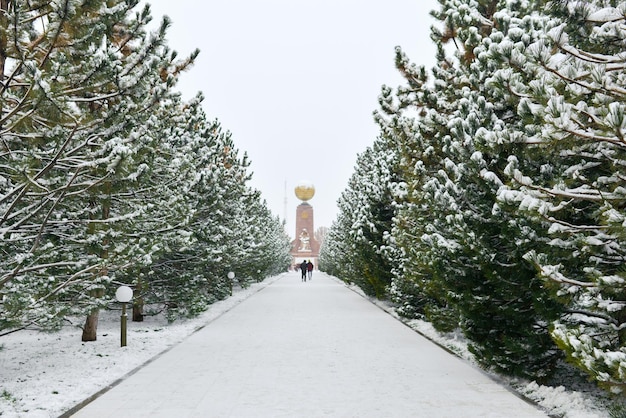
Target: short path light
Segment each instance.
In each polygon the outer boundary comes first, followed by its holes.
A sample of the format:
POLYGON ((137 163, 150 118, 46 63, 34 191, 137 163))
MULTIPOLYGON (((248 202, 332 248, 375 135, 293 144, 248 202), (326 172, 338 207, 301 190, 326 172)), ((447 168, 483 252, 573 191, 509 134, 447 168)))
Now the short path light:
POLYGON ((133 295, 133 291, 130 287, 126 286, 120 286, 116 291, 115 295, 118 302, 122 303, 121 328, 121 347, 127 346, 127 325, 126 304, 132 299, 133 295))
POLYGON ((231 297, 233 293, 233 281, 235 277, 235 273, 231 271, 229 272, 228 272, 227 276, 229 280, 230 292, 231 297))

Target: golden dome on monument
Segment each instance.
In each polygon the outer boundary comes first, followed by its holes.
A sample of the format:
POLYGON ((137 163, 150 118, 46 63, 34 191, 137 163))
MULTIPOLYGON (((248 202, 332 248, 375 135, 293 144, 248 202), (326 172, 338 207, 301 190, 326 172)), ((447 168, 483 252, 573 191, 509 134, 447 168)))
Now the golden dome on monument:
POLYGON ((309 200, 313 197, 315 193, 315 189, 312 183, 308 182, 300 182, 295 188, 295 194, 297 198, 305 202, 309 200))

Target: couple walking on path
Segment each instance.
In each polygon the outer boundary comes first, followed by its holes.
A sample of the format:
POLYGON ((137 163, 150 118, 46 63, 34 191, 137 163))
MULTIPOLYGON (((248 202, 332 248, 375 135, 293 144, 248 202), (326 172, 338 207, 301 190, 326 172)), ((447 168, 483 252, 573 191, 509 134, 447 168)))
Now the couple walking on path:
POLYGON ((303 282, 306 282, 307 278, 307 274, 309 280, 312 280, 313 265, 311 261, 303 260, 301 264, 300 265, 301 277, 303 282))

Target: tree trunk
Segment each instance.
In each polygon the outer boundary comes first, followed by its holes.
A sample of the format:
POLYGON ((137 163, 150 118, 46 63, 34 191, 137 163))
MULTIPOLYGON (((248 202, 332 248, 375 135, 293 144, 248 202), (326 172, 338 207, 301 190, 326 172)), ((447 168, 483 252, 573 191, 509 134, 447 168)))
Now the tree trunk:
POLYGON ((135 322, 143 322, 144 318, 143 312, 144 302, 143 298, 140 296, 142 292, 142 282, 141 278, 138 278, 134 291, 132 321, 135 322))
MULTIPOLYGON (((7 38, 4 34, 0 36, 0 76, 4 81, 4 68, 7 56, 6 57, 7 43, 7 38)), ((6 16, 8 9, 8 0, 0 0, 0 23, 2 23, 5 28, 8 27, 8 20, 6 16)))
MULTIPOLYGON (((0 37, 0 80, 4 86, 5 78, 5 65, 7 57, 6 55, 7 45, 7 38, 3 31, 3 33, 0 37)), ((8 0, 0 0, 0 25, 3 27, 8 28, 8 19, 6 18, 6 14, 8 10, 8 0)), ((2 102, 0 102, 0 120, 4 115, 4 107, 2 102)), ((2 128, 1 124, 0 128, 2 128)))
POLYGON ((144 318, 143 311, 143 301, 141 298, 137 299, 133 305, 133 310, 132 321, 135 322, 143 322, 144 318))
MULTIPOLYGON (((97 337, 97 330, 99 315, 99 309, 93 309, 87 316, 83 330, 82 341, 86 342, 91 341, 96 341, 97 337)), ((110 210, 110 200, 106 199, 102 202, 102 219, 105 220, 109 218, 110 210)), ((100 255, 100 259, 108 259, 108 249, 107 251, 108 240, 105 238, 100 255)), ((104 296, 104 289, 98 289, 91 292, 93 297, 100 298, 104 296)), ((94 222, 88 225, 88 232, 95 233, 97 226, 94 222)), ((106 192, 110 197, 110 182, 105 182, 104 187, 106 192)), ((108 274, 108 270, 105 268, 97 274, 103 276, 108 274)))
POLYGON ((87 316, 83 330, 82 337, 82 342, 96 341, 97 337, 97 328, 99 316, 99 309, 95 309, 87 316))

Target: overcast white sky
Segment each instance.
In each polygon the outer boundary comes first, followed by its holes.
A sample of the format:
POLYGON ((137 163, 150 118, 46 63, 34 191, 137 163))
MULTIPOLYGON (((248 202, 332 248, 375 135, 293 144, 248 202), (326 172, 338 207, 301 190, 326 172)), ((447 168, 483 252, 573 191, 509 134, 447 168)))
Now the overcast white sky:
POLYGON ((357 155, 373 143, 379 133, 371 114, 378 106, 377 99, 383 84, 395 87, 402 81, 394 65, 394 47, 399 44, 416 63, 431 67, 434 63, 435 48, 429 36, 431 26, 436 23, 428 12, 438 7, 437 0, 318 0, 305 2, 296 0, 147 0, 151 5, 155 22, 167 14, 174 22, 167 35, 170 47, 184 57, 197 47, 201 52, 194 67, 182 76, 178 87, 188 99, 201 90, 205 96, 204 107, 209 119, 218 119, 225 130, 230 130, 240 153, 246 152, 251 159, 253 175, 252 186, 260 190, 269 207, 275 214, 287 219, 287 231, 293 238, 296 206, 300 203, 294 194, 294 187, 303 180, 313 183, 317 191, 310 202, 314 207, 315 227, 330 226, 338 213, 336 203, 354 170, 357 155))

